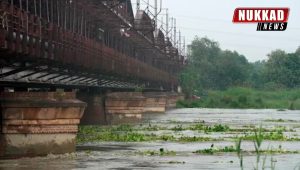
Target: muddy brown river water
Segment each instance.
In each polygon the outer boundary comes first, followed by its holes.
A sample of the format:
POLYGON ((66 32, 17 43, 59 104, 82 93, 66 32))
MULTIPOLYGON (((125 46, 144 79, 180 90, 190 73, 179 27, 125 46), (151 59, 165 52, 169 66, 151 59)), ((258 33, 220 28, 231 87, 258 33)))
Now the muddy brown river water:
MULTIPOLYGON (((236 153, 196 154, 192 152, 197 150, 210 148, 212 145, 217 148, 223 148, 226 146, 234 146, 235 142, 230 139, 244 134, 241 132, 214 132, 208 133, 190 130, 174 131, 167 129, 143 132, 159 135, 167 134, 177 136, 195 136, 208 137, 212 139, 223 139, 201 142, 176 142, 162 141, 140 142, 102 142, 84 143, 77 146, 77 152, 72 154, 58 155, 48 155, 47 157, 29 158, 25 158, 14 160, 0 160, 0 170, 13 169, 20 170, 43 169, 47 170, 66 169, 86 169, 90 170, 111 169, 123 170, 138 169, 152 169, 173 170, 192 169, 215 170, 227 169, 230 170, 240 169, 239 160, 236 153), (175 155, 165 155, 161 156, 157 155, 139 154, 148 151, 158 151, 162 148, 169 151, 174 151, 175 155)), ((227 125, 231 128, 259 127, 261 124, 264 128, 285 127, 284 135, 288 138, 300 138, 300 111, 257 110, 209 109, 176 109, 163 114, 157 114, 146 115, 144 121, 138 126, 148 126, 149 124, 164 127, 173 127, 179 125, 185 127, 198 122, 205 122, 206 125, 213 125, 218 124, 227 125)), ((276 148, 280 148, 285 151, 294 151, 299 153, 286 153, 267 155, 265 169, 270 169, 270 161, 272 156, 276 169, 283 170, 300 170, 300 141, 296 140, 289 140, 278 141, 275 140, 271 141, 263 141, 262 149, 276 148)), ((256 161, 256 156, 253 154, 244 154, 244 169, 253 169, 256 161)), ((254 151, 254 146, 253 141, 242 141, 242 149, 249 152, 254 151)))

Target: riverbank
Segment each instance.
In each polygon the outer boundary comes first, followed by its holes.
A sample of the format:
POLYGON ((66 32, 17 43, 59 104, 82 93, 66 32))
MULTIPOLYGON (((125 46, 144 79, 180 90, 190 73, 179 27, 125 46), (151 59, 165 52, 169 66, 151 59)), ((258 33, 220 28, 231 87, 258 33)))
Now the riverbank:
POLYGON ((286 90, 259 90, 248 88, 231 88, 224 91, 215 91, 209 90, 206 96, 201 96, 201 99, 197 100, 188 100, 180 101, 176 104, 178 108, 224 108, 261 109, 277 109, 300 110, 300 89, 286 90))

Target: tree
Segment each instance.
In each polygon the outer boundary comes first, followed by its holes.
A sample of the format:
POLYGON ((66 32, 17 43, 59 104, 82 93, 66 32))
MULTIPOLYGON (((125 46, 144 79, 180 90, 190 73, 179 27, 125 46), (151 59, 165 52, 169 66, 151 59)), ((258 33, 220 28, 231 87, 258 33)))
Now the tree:
POLYGON ((192 96, 195 91, 193 90, 198 89, 200 88, 199 82, 198 84, 197 82, 199 79, 197 72, 195 71, 196 69, 192 67, 187 67, 181 72, 180 77, 180 81, 183 92, 185 93, 188 98, 192 96))
POLYGON ((196 37, 190 46, 189 45, 190 54, 188 58, 188 64, 186 68, 182 73, 180 77, 181 83, 185 92, 189 93, 199 92, 203 89, 224 89, 228 87, 236 85, 240 85, 248 79, 250 65, 245 57, 241 55, 234 51, 234 52, 228 50, 224 51, 220 49, 218 42, 211 40, 207 38, 201 38, 196 37))
POLYGON ((266 72, 267 80, 270 82, 274 82, 278 84, 279 85, 283 85, 290 88, 298 87, 300 84, 300 56, 295 53, 288 54, 284 51, 280 50, 276 50, 271 52, 268 56, 269 56, 269 59, 266 64, 266 72))
POLYGON ((249 72, 250 70, 249 76, 249 80, 248 80, 252 87, 257 88, 263 88, 265 83, 266 83, 266 65, 266 61, 262 60, 264 61, 257 61, 253 63, 250 64, 249 72))
POLYGON ((295 55, 300 56, 300 45, 295 52, 295 55))
POLYGON ((217 85, 218 83, 219 89, 223 89, 232 86, 242 85, 248 78, 250 65, 249 64, 247 60, 244 56, 239 54, 235 51, 234 52, 227 50, 222 52, 220 57, 217 58, 216 63, 217 72, 218 80, 217 85))

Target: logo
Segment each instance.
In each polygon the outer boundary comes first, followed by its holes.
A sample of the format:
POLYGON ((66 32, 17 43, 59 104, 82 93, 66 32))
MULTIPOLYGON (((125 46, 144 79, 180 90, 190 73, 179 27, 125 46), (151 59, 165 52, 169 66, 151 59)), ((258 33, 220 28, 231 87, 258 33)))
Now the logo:
POLYGON ((285 31, 287 28, 289 13, 289 8, 236 8, 234 12, 233 19, 233 23, 258 23, 257 27, 257 31, 285 31))

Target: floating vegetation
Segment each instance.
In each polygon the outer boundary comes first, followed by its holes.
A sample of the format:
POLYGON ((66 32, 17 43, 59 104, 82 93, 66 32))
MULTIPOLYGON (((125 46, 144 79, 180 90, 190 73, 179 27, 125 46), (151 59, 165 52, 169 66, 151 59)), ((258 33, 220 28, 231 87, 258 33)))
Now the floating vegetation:
POLYGON ((218 138, 217 140, 217 138, 201 137, 194 136, 192 137, 183 136, 181 137, 176 141, 181 142, 197 142, 212 141, 220 141, 224 139, 218 138))
POLYGON ((183 128, 182 125, 178 125, 170 129, 173 131, 180 131, 187 130, 183 128))
POLYGON ((218 125, 209 126, 202 124, 195 124, 197 125, 193 125, 188 128, 190 130, 195 130, 207 132, 226 132, 230 130, 229 126, 228 125, 216 124, 218 125))
POLYGON ((221 148, 213 147, 213 144, 211 148, 206 149, 198 150, 192 153, 203 154, 210 154, 212 155, 216 153, 220 153, 233 152, 237 152, 237 151, 236 147, 230 146, 226 146, 223 148, 221 148))
POLYGON ((183 161, 170 161, 166 162, 158 162, 161 164, 184 164, 187 162, 183 161))
POLYGON ((174 151, 170 151, 163 148, 158 149, 160 150, 148 150, 135 152, 139 155, 148 156, 176 156, 176 152, 174 151))
POLYGON ((147 131, 156 131, 163 130, 167 130, 167 128, 162 126, 154 125, 153 125, 149 123, 148 126, 144 127, 141 127, 140 130, 147 131))
POLYGON ((266 119, 265 122, 280 122, 278 123, 283 122, 298 122, 295 120, 291 120, 277 119, 266 119))
POLYGON ((79 128, 79 132, 77 136, 77 142, 79 143, 94 142, 103 142, 103 141, 107 142, 111 141, 122 142, 135 142, 156 141, 161 141, 182 142, 192 142, 209 141, 213 141, 220 140, 222 139, 217 139, 206 137, 202 137, 192 136, 194 137, 184 136, 176 137, 173 135, 158 135, 152 134, 154 133, 149 134, 134 132, 132 128, 133 127, 121 125, 123 126, 109 128, 105 127, 101 128, 97 126, 92 127, 90 126, 82 126, 79 128))
MULTIPOLYGON (((283 134, 283 131, 278 130, 280 131, 270 132, 264 132, 262 131, 264 138, 264 140, 277 141, 300 141, 300 138, 289 138, 283 134)), ((242 137, 240 137, 244 140, 255 140, 255 134, 246 134, 246 135, 242 137)))
MULTIPOLYGON (((157 141, 184 142, 193 142, 214 141, 218 141, 223 140, 222 138, 197 136, 187 136, 181 135, 181 136, 169 134, 164 134, 158 135, 153 133, 154 131, 167 130, 176 132, 183 131, 194 131, 203 132, 207 134, 211 132, 231 132, 245 134, 242 137, 243 140, 252 140, 256 138, 254 132, 256 128, 247 127, 239 128, 232 128, 227 125, 220 124, 212 125, 206 125, 202 123, 198 123, 187 126, 184 126, 180 124, 172 127, 163 126, 148 124, 148 126, 136 125, 130 125, 108 126, 79 126, 79 132, 77 136, 77 143, 94 142, 99 142, 103 141, 107 142, 111 141, 122 142, 134 142, 157 141), (148 133, 145 132, 148 131, 148 133)), ((261 128, 265 140, 280 141, 300 141, 300 139, 296 137, 290 138, 286 137, 283 132, 295 132, 295 130, 287 128, 283 126, 279 126, 267 129, 265 128, 261 128)))

